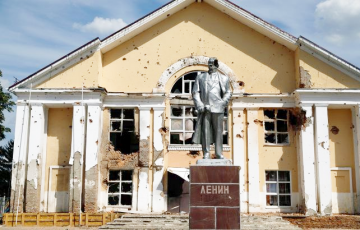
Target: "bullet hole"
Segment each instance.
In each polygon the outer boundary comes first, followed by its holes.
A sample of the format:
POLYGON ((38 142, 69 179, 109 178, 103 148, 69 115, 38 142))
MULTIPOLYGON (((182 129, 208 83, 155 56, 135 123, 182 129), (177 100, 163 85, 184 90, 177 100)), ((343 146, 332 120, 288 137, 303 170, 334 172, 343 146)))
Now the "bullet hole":
POLYGON ((339 129, 335 126, 331 126, 333 127, 329 130, 334 134, 337 135, 339 133, 339 129))
POLYGON ((165 127, 161 127, 159 130, 160 133, 162 134, 166 134, 168 131, 169 130, 165 127))
POLYGON ((89 119, 89 122, 92 123, 94 121, 91 119, 89 119))
POLYGON ((169 15, 171 14, 167 14, 167 17, 171 16, 169 15))
POLYGON ((138 50, 138 48, 136 47, 134 47, 134 50, 138 50))
POLYGON ((144 67, 144 69, 147 69, 147 67, 144 67))
POLYGON ((159 61, 158 63, 157 61, 157 65, 160 65, 159 61))
POLYGON ((149 63, 149 61, 146 62, 149 63))
POLYGON ((245 85, 246 84, 242 81, 238 81, 238 83, 240 87, 244 87, 245 85))
POLYGON ((274 44, 277 42, 273 41, 273 45, 274 44))
POLYGON ((98 144, 98 140, 94 143, 96 143, 97 146, 98 144))
POLYGON ((254 121, 255 124, 259 124, 259 125, 263 126, 263 121, 256 119, 254 121))
POLYGON ((123 60, 126 60, 126 58, 123 58, 123 60))
POLYGON ((236 138, 242 138, 242 137, 239 133, 238 135, 237 133, 236 138))
POLYGON ((141 61, 141 59, 138 59, 138 61, 141 61))

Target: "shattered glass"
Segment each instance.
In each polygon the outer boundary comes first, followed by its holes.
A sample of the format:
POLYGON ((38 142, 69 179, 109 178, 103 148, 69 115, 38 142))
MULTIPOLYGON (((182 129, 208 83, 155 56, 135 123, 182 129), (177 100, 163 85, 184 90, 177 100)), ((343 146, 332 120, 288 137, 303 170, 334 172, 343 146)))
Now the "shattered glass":
POLYGON ((268 131, 275 131, 275 126, 274 122, 270 122, 266 121, 265 124, 265 130, 268 131))
POLYGON ((119 182, 115 182, 117 183, 109 183, 109 187, 108 192, 111 193, 119 193, 120 189, 119 182))
POLYGON ((116 181, 120 180, 120 172, 118 171, 109 171, 109 180, 111 181, 115 181, 116 179, 116 181))
POLYGON ((111 121, 111 131, 121 131, 121 122, 119 121, 111 121))
POLYGON ((132 175, 133 171, 131 170, 122 170, 121 173, 121 180, 124 181, 132 181, 132 175))
POLYGON ((121 109, 111 109, 111 119, 120 119, 121 117, 121 109))
POLYGON ((121 186, 121 192, 127 193, 131 193, 132 191, 132 183, 122 183, 121 186))
POLYGON ((288 134, 277 134, 278 143, 281 144, 287 144, 289 143, 288 134))
POLYGON ((108 204, 111 205, 119 205, 119 196, 117 195, 109 195, 108 200, 108 204))
POLYGON ((171 116, 177 117, 181 117, 183 115, 182 111, 183 111, 182 107, 171 107, 171 116))
POLYGON ((265 133, 265 143, 276 143, 275 136, 275 134, 273 133, 265 133))
POLYGON ((287 122, 288 121, 277 120, 277 131, 280 132, 286 132, 288 131, 287 122))
POLYGON ((171 122, 171 130, 183 130, 183 122, 182 118, 181 120, 176 119, 172 119, 171 122))
POLYGON ((275 110, 264 110, 264 113, 265 119, 274 119, 275 117, 275 110))

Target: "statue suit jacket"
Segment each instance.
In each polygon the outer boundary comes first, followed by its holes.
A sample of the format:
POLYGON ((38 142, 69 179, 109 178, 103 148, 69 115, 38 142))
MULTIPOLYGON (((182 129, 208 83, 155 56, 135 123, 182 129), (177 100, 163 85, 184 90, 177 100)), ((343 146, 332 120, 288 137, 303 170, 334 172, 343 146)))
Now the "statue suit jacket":
MULTIPOLYGON (((195 106, 196 110, 207 105, 210 105, 210 113, 224 113, 224 110, 227 106, 231 97, 231 92, 230 87, 229 78, 217 71, 217 77, 212 81, 210 81, 210 77, 208 71, 196 77, 192 93, 195 106)), ((203 113, 198 113, 198 118, 193 139, 193 143, 201 143, 203 113)), ((210 142, 213 143, 213 136, 210 137, 210 142)))

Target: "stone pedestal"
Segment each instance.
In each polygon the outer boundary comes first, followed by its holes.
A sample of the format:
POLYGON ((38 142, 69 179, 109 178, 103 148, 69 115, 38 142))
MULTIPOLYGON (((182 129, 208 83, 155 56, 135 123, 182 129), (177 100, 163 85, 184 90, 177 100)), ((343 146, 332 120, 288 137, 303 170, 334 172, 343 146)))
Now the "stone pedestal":
POLYGON ((190 211, 189 220, 190 229, 240 229, 240 200, 239 177, 240 166, 229 166, 229 160, 210 160, 207 165, 202 159, 196 166, 190 166, 190 211))

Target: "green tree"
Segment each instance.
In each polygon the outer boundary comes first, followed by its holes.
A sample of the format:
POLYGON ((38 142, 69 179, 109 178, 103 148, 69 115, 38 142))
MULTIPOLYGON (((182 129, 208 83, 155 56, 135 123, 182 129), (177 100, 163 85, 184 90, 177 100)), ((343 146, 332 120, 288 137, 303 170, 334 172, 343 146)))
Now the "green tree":
MULTIPOLYGON (((13 154, 13 147, 14 143, 12 139, 4 146, 0 146, 0 195, 4 195, 9 196, 9 189, 11 185, 11 174, 13 154)), ((3 124, 5 120, 4 111, 12 112, 13 111, 12 107, 16 104, 11 100, 12 98, 9 92, 3 92, 3 87, 0 80, 0 141, 5 138, 5 133, 10 132, 10 128, 4 126, 3 124)), ((0 78, 2 77, 2 73, 0 69, 0 78)))
MULTIPOLYGON (((7 112, 11 112, 13 111, 12 107, 16 104, 12 101, 11 100, 12 98, 10 94, 11 93, 3 92, 3 88, 0 81, 0 141, 4 139, 5 137, 5 133, 11 131, 10 128, 4 126, 3 123, 5 121, 4 110, 9 111, 7 112)), ((0 77, 2 77, 2 72, 0 69, 0 77)))
POLYGON ((13 152, 13 148, 14 144, 13 140, 11 140, 4 146, 0 146, 0 196, 8 196, 10 195, 9 190, 10 192, 11 180, 11 172, 12 166, 13 152))

